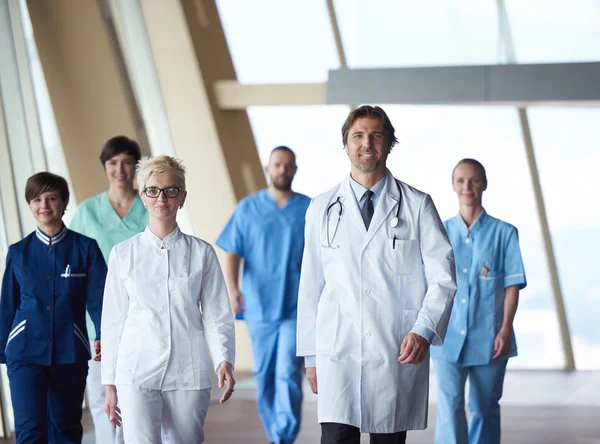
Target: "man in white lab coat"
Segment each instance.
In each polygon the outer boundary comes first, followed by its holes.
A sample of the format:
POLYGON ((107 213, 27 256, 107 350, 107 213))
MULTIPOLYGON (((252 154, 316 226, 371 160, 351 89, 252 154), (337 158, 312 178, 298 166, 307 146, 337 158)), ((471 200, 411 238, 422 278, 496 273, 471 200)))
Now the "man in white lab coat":
POLYGON ((351 174, 334 188, 313 199, 306 215, 305 247, 299 289, 297 354, 305 358, 307 377, 314 393, 319 393, 318 414, 322 429, 321 443, 360 443, 360 432, 371 433, 371 443, 400 444, 405 443, 407 430, 424 429, 427 425, 429 370, 429 345, 441 345, 447 328, 456 289, 454 256, 444 228, 430 196, 394 178, 386 166, 387 157, 397 141, 392 123, 380 107, 363 106, 350 113, 342 128, 343 143, 351 164, 351 174))

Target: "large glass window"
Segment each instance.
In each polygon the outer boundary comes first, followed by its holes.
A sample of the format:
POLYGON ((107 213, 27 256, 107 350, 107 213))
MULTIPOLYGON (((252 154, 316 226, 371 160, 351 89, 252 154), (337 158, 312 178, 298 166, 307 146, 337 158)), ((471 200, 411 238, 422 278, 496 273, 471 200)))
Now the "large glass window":
POLYGON ((390 118, 395 124, 400 142, 388 159, 389 168, 401 179, 431 194, 443 220, 453 216, 458 212, 457 199, 451 187, 451 171, 459 159, 469 157, 480 160, 486 168, 489 182, 488 190, 484 194, 484 206, 489 214, 512 224, 518 228, 520 241, 528 282, 527 288, 521 292, 520 303, 515 322, 515 328, 519 349, 519 356, 509 362, 512 367, 557 368, 564 365, 557 318, 553 302, 550 282, 536 208, 517 113, 514 108, 488 107, 425 107, 387 106, 390 118))
MULTIPOLYGON (((519 229, 520 241, 528 279, 528 286, 522 293, 515 323, 520 356, 510 361, 511 368, 561 368, 564 363, 557 320, 532 188, 516 110, 512 108, 384 106, 395 126, 400 144, 396 146, 388 159, 388 167, 400 179, 431 194, 442 218, 446 219, 458 213, 457 199, 451 188, 451 171, 459 159, 470 156, 481 161, 486 167, 489 179, 489 187, 484 196, 484 205, 489 214, 513 224, 519 229)), ((251 121, 263 163, 267 161, 271 148, 284 143, 297 152, 299 169, 293 188, 310 196, 320 194, 338 183, 349 171, 349 163, 341 143, 341 127, 350 108, 348 107, 256 107, 249 110, 251 121)))
POLYGON ((294 183, 294 189, 312 197, 325 191, 340 181, 348 172, 347 157, 344 152, 341 137, 341 126, 349 111, 349 107, 343 106, 306 106, 302 107, 289 106, 285 107, 250 107, 248 112, 262 164, 266 165, 272 149, 280 145, 285 145, 294 150, 297 156, 298 171, 294 183))
POLYGON ((597 327, 597 317, 600 310, 600 277, 597 255, 600 250, 600 207, 597 203, 600 186, 600 175, 597 170, 600 163, 600 134, 598 130, 600 119, 600 108, 534 108, 529 110, 530 121, 537 157, 560 279, 571 333, 577 369, 600 369, 600 331, 597 327))
POLYGON ((385 67, 455 65, 492 64, 497 62, 497 38, 498 32, 496 2, 475 0, 446 1, 442 0, 425 0, 417 2, 409 0, 335 0, 335 6, 339 19, 340 27, 349 66, 353 68, 370 67, 376 68, 385 67))
POLYGON ((76 194, 71 182, 52 106, 48 89, 36 46, 31 22, 25 0, 20 0, 20 6, 22 26, 29 64, 30 73, 37 109, 37 114, 43 143, 44 155, 44 161, 42 167, 65 178, 71 191, 71 196, 68 208, 63 218, 67 226, 75 213, 77 206, 76 194))
POLYGON ((238 79, 241 83, 281 83, 304 82, 323 82, 327 80, 328 69, 336 69, 339 65, 325 0, 282 1, 278 0, 256 0, 250 1, 228 0, 216 0, 238 79))
POLYGON ((600 61, 600 2, 593 0, 579 0, 575 2, 569 2, 562 0, 505 0, 514 43, 517 61, 521 63, 575 62, 600 61))

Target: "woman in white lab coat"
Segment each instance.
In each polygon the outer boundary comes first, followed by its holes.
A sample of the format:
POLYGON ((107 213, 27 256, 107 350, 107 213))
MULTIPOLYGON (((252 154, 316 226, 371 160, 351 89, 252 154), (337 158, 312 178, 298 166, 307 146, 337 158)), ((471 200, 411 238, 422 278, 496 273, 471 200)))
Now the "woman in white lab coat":
POLYGON ((126 443, 152 444, 164 442, 184 444, 204 441, 203 429, 210 398, 212 368, 209 351, 218 376, 219 386, 227 385, 221 403, 231 396, 235 382, 233 375, 234 353, 234 326, 233 317, 223 277, 214 249, 201 239, 182 233, 176 223, 177 212, 186 201, 185 171, 180 161, 165 155, 141 160, 137 168, 140 195, 149 213, 149 224, 145 231, 115 246, 111 252, 104 297, 101 331, 103 343, 102 356, 102 382, 106 387, 106 411, 114 427, 125 422, 124 437, 126 443))

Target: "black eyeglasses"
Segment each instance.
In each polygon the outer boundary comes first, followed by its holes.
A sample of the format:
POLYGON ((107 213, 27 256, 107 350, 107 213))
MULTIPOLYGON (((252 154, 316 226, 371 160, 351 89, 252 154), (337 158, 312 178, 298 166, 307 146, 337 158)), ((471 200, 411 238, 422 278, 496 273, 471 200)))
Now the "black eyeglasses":
POLYGON ((178 197, 182 189, 178 187, 168 187, 163 189, 156 187, 148 187, 143 190, 146 196, 150 198, 158 198, 161 192, 167 198, 174 198, 178 197))

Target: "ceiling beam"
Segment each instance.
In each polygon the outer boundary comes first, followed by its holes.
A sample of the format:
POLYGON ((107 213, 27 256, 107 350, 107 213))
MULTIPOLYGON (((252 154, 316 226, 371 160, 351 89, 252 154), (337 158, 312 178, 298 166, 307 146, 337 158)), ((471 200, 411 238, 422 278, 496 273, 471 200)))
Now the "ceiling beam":
POLYGON ((538 106, 583 107, 600 107, 600 62, 582 63, 442 67, 375 69, 343 69, 330 71, 328 83, 286 84, 243 84, 230 80, 215 81, 215 92, 219 108, 223 110, 242 110, 250 106, 357 105, 367 103, 417 105, 511 106, 518 107, 538 106))

